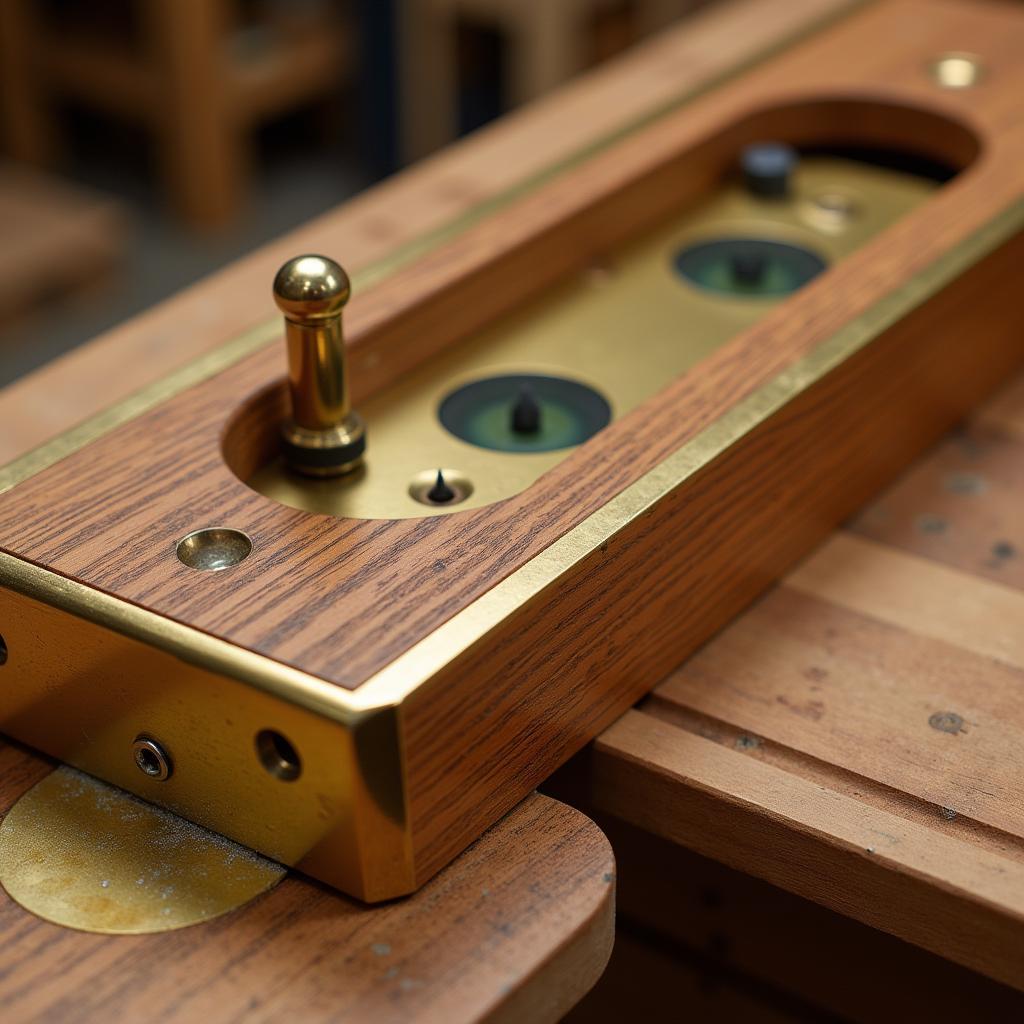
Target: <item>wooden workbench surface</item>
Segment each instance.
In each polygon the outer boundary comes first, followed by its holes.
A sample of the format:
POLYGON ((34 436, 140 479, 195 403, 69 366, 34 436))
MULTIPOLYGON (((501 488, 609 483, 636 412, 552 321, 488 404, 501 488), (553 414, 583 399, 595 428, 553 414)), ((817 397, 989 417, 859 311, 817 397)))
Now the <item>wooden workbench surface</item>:
POLYGON ((968 427, 947 439, 664 682, 651 697, 608 730, 596 744, 588 795, 597 808, 1019 988, 1024 988, 1024 662, 1024 390, 1023 378, 980 411, 968 427))

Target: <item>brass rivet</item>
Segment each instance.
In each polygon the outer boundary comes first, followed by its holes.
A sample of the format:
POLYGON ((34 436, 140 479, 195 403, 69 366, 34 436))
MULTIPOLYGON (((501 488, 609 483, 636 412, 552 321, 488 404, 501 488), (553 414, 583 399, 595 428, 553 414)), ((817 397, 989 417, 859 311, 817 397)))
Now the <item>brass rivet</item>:
POLYGON ((132 747, 135 763, 142 773, 156 781, 166 781, 172 773, 173 767, 170 757, 160 744, 156 740, 140 734, 134 741, 132 747))
POLYGON ((237 565, 251 554, 253 547, 251 539, 240 530, 220 527, 212 527, 194 531, 179 541, 176 547, 177 558, 184 564, 192 569, 208 571, 219 571, 237 565))
POLYGON ((965 89, 974 86, 983 75, 983 66, 980 59, 975 55, 967 53, 948 53, 935 60, 930 67, 931 75, 940 86, 949 89, 965 89))

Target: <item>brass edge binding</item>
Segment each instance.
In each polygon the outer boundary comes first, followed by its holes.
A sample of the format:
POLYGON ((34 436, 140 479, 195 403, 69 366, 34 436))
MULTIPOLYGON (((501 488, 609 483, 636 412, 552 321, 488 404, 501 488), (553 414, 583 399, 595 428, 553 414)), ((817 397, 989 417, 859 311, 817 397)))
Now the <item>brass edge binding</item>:
POLYGON ((347 739, 330 747, 336 758, 335 771, 348 785, 348 812, 322 834, 315 833, 310 844, 291 854, 264 845, 257 835, 237 834, 201 804, 181 803, 181 794, 154 789, 148 776, 131 768, 119 774, 109 757, 100 759, 34 740, 16 729, 17 737, 82 770, 106 780, 285 863, 296 866, 360 898, 375 901, 411 892, 415 885, 401 704, 385 701, 373 703, 317 677, 214 637, 0 551, 0 591, 9 591, 140 645, 157 657, 158 652, 206 674, 250 687, 341 729, 347 739))
MULTIPOLYGON (((818 32, 869 5, 874 0, 850 0, 845 7, 815 19, 779 39, 729 69, 659 105, 642 116, 618 128, 493 197, 487 199, 452 220, 403 245, 381 259, 353 272, 353 287, 360 292, 377 285, 433 249, 452 240, 481 221, 631 135, 818 32)), ((0 494, 178 394, 218 374, 276 339, 282 333, 278 316, 257 325, 145 387, 0 467, 0 494)))
POLYGON ((389 702, 374 705, 355 698, 358 692, 345 690, 329 682, 58 574, 0 550, 0 585, 8 589, 162 650, 183 661, 242 682, 346 726, 356 725, 361 716, 385 709, 389 702))
POLYGON ((355 689, 349 690, 102 592, 0 551, 0 585, 154 646, 189 662, 254 686, 287 701, 351 727, 370 713, 400 706, 411 693, 486 635, 494 626, 542 592, 572 566, 641 515, 802 392, 811 387, 881 333, 1024 228, 1024 200, 1017 200, 960 244, 952 248, 714 422, 591 515, 355 689))

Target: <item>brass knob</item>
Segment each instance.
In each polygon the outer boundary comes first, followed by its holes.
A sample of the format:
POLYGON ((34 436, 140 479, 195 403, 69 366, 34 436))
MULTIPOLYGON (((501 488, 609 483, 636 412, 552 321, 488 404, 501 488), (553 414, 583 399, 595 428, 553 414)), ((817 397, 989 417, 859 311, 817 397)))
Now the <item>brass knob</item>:
POLYGON ((361 464, 366 445, 364 421, 350 408, 342 314, 351 292, 348 276, 339 264, 324 256, 304 255, 289 260, 278 270, 273 287, 275 302, 285 317, 292 416, 283 425, 283 448, 288 463, 295 471, 314 476, 336 476, 352 471, 361 464))

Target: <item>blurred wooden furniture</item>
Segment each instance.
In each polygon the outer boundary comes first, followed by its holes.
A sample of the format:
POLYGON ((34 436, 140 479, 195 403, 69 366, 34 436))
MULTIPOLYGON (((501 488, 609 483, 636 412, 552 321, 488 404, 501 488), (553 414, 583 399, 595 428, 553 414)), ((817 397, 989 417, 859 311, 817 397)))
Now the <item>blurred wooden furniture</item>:
POLYGON ((122 205, 112 199, 72 185, 26 167, 0 162, 0 320, 22 313, 68 291, 100 283, 123 253, 128 217, 122 205))
POLYGON ((237 0, 177 0, 173 3, 132 1, 112 26, 94 24, 95 12, 86 3, 68 23, 51 24, 32 0, 6 0, 0 8, 0 78, 7 149, 13 157, 35 163, 52 163, 58 146, 50 105, 60 95, 112 115, 144 122, 155 136, 165 184, 177 213, 194 226, 215 226, 228 222, 237 211, 248 177, 248 136, 257 122, 341 89, 351 67, 350 39, 330 0, 311 9, 302 4, 290 15, 287 5, 275 4, 273 17, 239 34, 237 0))
POLYGON ((497 202, 568 157, 705 85, 768 50, 855 5, 856 0, 793 0, 782 8, 771 0, 740 0, 711 8, 653 38, 510 117, 389 180, 268 245, 4 389, 0 403, 8 427, 0 435, 0 462, 8 461, 97 410, 114 403, 277 314, 268 285, 281 262, 300 251, 322 251, 339 255, 351 271, 367 266, 436 231, 482 202, 497 202), (125 372, 125 352, 145 353, 125 372), (86 393, 92 406, 82 406, 86 393))
POLYGON ((403 146, 406 160, 417 159, 451 141, 457 135, 458 79, 458 28, 461 20, 498 29, 509 43, 505 85, 509 107, 517 107, 544 94, 586 68, 597 56, 663 28, 696 5, 695 0, 535 0, 400 0, 403 146), (620 38, 608 45, 602 38, 602 18, 616 21, 620 38))

